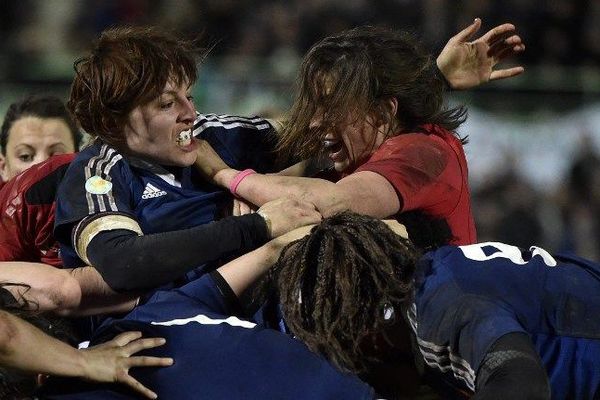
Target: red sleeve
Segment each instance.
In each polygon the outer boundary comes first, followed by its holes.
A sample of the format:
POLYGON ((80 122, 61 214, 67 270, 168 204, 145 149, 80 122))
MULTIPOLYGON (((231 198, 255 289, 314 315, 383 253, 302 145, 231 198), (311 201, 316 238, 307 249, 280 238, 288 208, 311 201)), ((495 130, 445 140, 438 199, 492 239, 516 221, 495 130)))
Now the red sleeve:
POLYGON ((9 181, 0 191, 0 261, 23 261, 40 262, 60 267, 62 263, 58 250, 58 244, 54 238, 53 233, 56 189, 64 172, 73 158, 74 154, 65 154, 52 157, 47 161, 31 167, 27 170, 9 181))
POLYGON ((370 171, 378 173, 387 179, 393 186, 398 194, 401 204, 401 211, 409 211, 415 209, 421 209, 429 212, 433 215, 444 215, 452 212, 458 203, 462 185, 462 172, 460 164, 451 147, 440 138, 434 135, 416 134, 404 134, 387 140, 371 157, 367 162, 357 169, 357 171, 370 171))
POLYGON ((27 207, 24 207, 24 192, 19 189, 19 179, 13 179, 4 185, 0 192, 0 261, 14 261, 26 259, 28 254, 25 234, 22 223, 27 220, 26 211, 27 207))

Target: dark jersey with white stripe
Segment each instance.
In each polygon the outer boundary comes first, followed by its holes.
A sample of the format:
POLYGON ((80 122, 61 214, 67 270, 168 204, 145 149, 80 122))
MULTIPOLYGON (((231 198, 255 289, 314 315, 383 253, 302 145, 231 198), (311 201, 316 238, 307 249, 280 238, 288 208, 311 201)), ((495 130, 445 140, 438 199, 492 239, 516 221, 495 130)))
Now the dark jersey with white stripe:
POLYGON ((442 248, 425 256, 419 266, 415 279, 415 303, 407 313, 417 336, 418 346, 426 364, 455 386, 474 390, 479 367, 491 346, 501 337, 512 332, 522 332, 528 334, 546 369, 552 389, 552 397, 558 399, 572 398, 591 399, 600 395, 600 265, 572 256, 553 256, 544 250, 536 247, 525 250, 501 243, 489 242, 474 245, 442 248))
MULTIPOLYGON (((149 355, 174 358, 175 363, 172 367, 132 369, 132 375, 157 393, 160 399, 228 400, 237 399, 251 400, 278 399, 312 400, 325 399, 374 399, 374 394, 371 388, 353 375, 342 373, 313 353, 301 342, 286 335, 231 315, 235 310, 224 294, 227 288, 218 274, 208 274, 178 289, 158 292, 145 304, 138 307, 122 320, 106 323, 96 336, 96 341, 101 342, 124 331, 139 330, 147 337, 166 337, 166 345, 145 352, 149 355)), ((122 387, 116 386, 86 384, 79 386, 74 382, 55 384, 52 390, 70 394, 48 396, 52 399, 130 399, 134 397, 122 387)))
MULTIPOLYGON (((193 168, 167 168, 138 159, 122 155, 116 149, 97 139, 92 145, 80 152, 69 168, 59 188, 56 213, 55 236, 61 244, 61 254, 65 266, 73 267, 83 265, 73 248, 73 237, 98 216, 113 214, 126 216, 136 221, 144 234, 173 231, 193 227, 216 220, 230 210, 231 195, 221 189, 198 178, 193 168)), ((274 156, 272 150, 274 142, 273 129, 267 121, 258 117, 250 118, 210 115, 198 115, 194 125, 194 135, 207 140, 226 163, 236 169, 253 168, 261 172, 272 172, 274 167, 274 156)))

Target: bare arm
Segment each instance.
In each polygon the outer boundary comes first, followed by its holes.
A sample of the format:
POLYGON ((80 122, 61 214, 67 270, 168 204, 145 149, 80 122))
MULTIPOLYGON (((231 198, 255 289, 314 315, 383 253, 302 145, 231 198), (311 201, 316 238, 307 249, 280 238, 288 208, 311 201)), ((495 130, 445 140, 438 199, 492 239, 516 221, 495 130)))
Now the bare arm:
MULTIPOLYGON (((289 232, 271 241, 257 249, 233 260, 217 269, 217 270, 239 298, 244 292, 249 287, 266 273, 271 266, 276 262, 280 255, 283 248, 288 244, 294 241, 302 238, 310 233, 314 225, 308 225, 289 232)), ((385 222, 392 231, 404 238, 409 238, 405 226, 394 220, 385 220, 385 222)))
POLYGON ((140 339, 141 334, 134 332, 125 333, 102 345, 85 350, 78 350, 46 334, 27 322, 4 311, 0 311, 0 365, 27 372, 80 378, 102 382, 121 382, 131 387, 150 398, 156 398, 156 395, 130 376, 128 372, 129 368, 143 366, 167 366, 172 364, 172 359, 166 358, 144 357, 129 357, 140 350, 156 347, 164 344, 164 339, 140 339))
MULTIPOLYGON (((349 210, 379 218, 384 218, 396 214, 400 209, 400 200, 395 190, 388 180, 375 172, 363 171, 349 175, 336 183, 320 179, 256 174, 250 175, 240 182, 236 190, 237 194, 249 202, 259 205, 276 198, 285 197, 297 198, 314 204, 324 217, 331 215, 344 210, 349 210)), ((214 175, 214 180, 223 187, 228 188, 239 171, 229 168, 221 170, 214 175)))
POLYGON ((0 262, 0 282, 15 284, 5 286, 18 301, 27 302, 38 311, 52 312, 64 316, 76 316, 128 311, 134 306, 137 296, 117 294, 109 288, 95 268, 91 267, 85 267, 74 269, 61 269, 41 263, 16 262, 0 262))
POLYGON ((217 269, 217 270, 228 284, 236 295, 240 297, 244 291, 265 274, 268 270, 277 260, 282 250, 288 243, 301 238, 309 233, 313 225, 309 225, 294 230, 271 241, 257 249, 233 260, 217 269))

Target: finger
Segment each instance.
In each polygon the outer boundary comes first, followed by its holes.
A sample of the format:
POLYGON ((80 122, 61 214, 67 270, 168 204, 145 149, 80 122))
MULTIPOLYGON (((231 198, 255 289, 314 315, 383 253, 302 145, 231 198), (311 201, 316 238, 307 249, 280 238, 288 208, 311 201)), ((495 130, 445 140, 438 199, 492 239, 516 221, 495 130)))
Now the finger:
POLYGON ((514 46, 519 45, 523 43, 521 38, 519 35, 515 34, 513 34, 513 35, 506 39, 505 38, 505 42, 506 44, 514 46))
POLYGON ((129 355, 134 354, 142 350, 147 349, 158 347, 164 345, 167 341, 163 338, 146 338, 144 339, 140 339, 133 341, 125 346, 125 349, 129 355))
POLYGON ((173 358, 167 357, 161 357, 141 356, 129 357, 125 363, 128 368, 135 367, 164 367, 173 365, 174 361, 173 358))
POLYGON ((240 203, 238 200, 234 199, 233 204, 233 208, 232 212, 233 216, 240 216, 240 203))
MULTIPOLYGON (((488 43, 489 47, 488 52, 487 51, 488 56, 493 56, 493 54, 496 54, 506 48, 510 48, 514 46, 507 43, 507 40, 515 36, 513 32, 508 32, 506 33, 495 38, 495 39, 492 43, 488 43)), ((481 42, 484 43, 486 42, 481 42)))
POLYGON ((522 74, 524 72, 524 68, 520 66, 519 67, 515 67, 504 69, 497 70, 493 71, 492 72, 490 76, 490 81, 509 78, 512 77, 522 74))
POLYGON ((508 34, 512 33, 516 29, 514 25, 509 23, 505 23, 492 29, 484 34, 479 40, 489 43, 492 43, 496 41, 498 37, 508 34))
POLYGON ((247 203, 243 202, 241 202, 240 205, 240 215, 245 215, 250 213, 251 212, 251 208, 250 207, 247 203))
POLYGON ((138 331, 131 331, 129 332, 125 332, 121 334, 120 334, 114 338, 109 342, 113 342, 117 345, 120 346, 124 346, 133 341, 140 338, 142 335, 142 333, 138 331))
POLYGON ((516 55, 517 51, 516 53, 513 48, 504 48, 493 56, 491 56, 494 60, 494 65, 506 59, 516 55))
POLYGON ((155 399, 158 397, 157 394, 146 387, 134 378, 127 374, 118 380, 122 383, 130 387, 144 396, 151 399, 155 399))
POLYGON ((475 18, 474 22, 467 27, 451 38, 449 42, 457 42, 459 43, 466 42, 480 29, 481 25, 481 18, 475 18))
POLYGON ((494 42, 490 47, 488 51, 488 56, 493 57, 498 53, 507 49, 512 49, 516 52, 520 52, 521 46, 524 51, 524 45, 521 39, 518 35, 514 35, 514 34, 504 39, 494 42))

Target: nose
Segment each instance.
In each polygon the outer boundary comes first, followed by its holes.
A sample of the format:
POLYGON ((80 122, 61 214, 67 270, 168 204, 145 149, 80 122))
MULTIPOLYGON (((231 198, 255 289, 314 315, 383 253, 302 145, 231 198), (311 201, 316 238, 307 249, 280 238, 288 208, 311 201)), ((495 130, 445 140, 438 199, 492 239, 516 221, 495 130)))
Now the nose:
POLYGON ((43 152, 39 151, 35 156, 31 165, 35 165, 43 162, 50 158, 50 154, 45 153, 47 152, 43 152))
POLYGON ((317 130, 322 127, 323 121, 323 117, 322 113, 316 113, 312 118, 310 121, 309 125, 309 129, 313 130, 317 130))
POLYGON ((194 103, 190 99, 186 98, 185 99, 182 104, 182 107, 180 111, 178 122, 182 122, 188 124, 192 124, 196 117, 196 111, 194 103))

